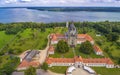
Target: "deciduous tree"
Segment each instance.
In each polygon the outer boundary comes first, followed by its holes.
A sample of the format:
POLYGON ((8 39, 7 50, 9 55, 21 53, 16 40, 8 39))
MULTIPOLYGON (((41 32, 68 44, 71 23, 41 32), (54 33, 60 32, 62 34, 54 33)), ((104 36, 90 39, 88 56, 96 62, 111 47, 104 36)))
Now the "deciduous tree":
POLYGON ((79 50, 80 51, 84 53, 89 54, 93 51, 93 47, 91 43, 89 41, 85 41, 87 42, 82 43, 79 50))
POLYGON ((30 67, 25 71, 25 75, 36 75, 36 69, 35 68, 31 66, 32 67, 30 67))
POLYGON ((60 40, 57 45, 56 48, 57 51, 63 53, 65 53, 69 51, 69 47, 66 41, 62 40, 60 40))
POLYGON ((41 66, 41 68, 46 71, 48 70, 48 64, 46 62, 42 64, 44 65, 41 66))

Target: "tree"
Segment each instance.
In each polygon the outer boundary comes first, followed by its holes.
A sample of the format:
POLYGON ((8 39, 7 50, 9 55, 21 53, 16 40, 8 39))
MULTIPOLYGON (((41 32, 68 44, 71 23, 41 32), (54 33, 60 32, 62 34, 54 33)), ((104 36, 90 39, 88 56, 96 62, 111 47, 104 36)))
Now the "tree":
POLYGON ((120 58, 118 58, 118 64, 120 64, 120 58))
POLYGON ((30 67, 25 71, 25 75, 36 75, 36 69, 35 68, 31 66, 32 67, 30 67))
POLYGON ((41 67, 43 70, 47 71, 48 69, 48 65, 45 61, 41 67))
POLYGON ((116 33, 110 33, 106 36, 109 41, 117 41, 119 39, 119 35, 116 33))
POLYGON ((2 59, 2 62, 4 62, 4 64, 0 65, 3 67, 0 67, 0 75, 7 75, 11 75, 12 73, 18 65, 20 61, 18 60, 21 60, 17 57, 11 56, 2 56, 1 61, 2 59), (6 59, 8 60, 4 61, 6 59), (4 59, 3 61, 3 58, 5 58, 4 59), (1 73, 2 73, 3 74, 1 74, 1 73))
POLYGON ((93 51, 93 47, 91 43, 89 41, 85 41, 87 42, 82 43, 80 47, 79 51, 82 51, 84 53, 89 54, 93 51))
POLYGON ((65 53, 69 51, 69 47, 67 42, 63 40, 60 40, 57 45, 56 48, 57 51, 63 53, 65 53))

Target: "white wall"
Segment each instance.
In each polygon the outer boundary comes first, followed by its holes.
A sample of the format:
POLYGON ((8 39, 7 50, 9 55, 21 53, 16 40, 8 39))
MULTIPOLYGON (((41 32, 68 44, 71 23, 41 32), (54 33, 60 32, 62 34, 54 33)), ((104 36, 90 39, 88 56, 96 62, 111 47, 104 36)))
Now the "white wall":
POLYGON ((51 41, 51 44, 57 44, 59 42, 57 41, 51 41))
POLYGON ((114 68, 114 65, 110 64, 111 65, 106 65, 106 68, 114 68))
POLYGON ((49 67, 56 66, 71 66, 75 64, 73 63, 53 63, 49 65, 49 67))
POLYGON ((54 54, 54 51, 50 52, 52 51, 47 52, 50 54, 54 54))

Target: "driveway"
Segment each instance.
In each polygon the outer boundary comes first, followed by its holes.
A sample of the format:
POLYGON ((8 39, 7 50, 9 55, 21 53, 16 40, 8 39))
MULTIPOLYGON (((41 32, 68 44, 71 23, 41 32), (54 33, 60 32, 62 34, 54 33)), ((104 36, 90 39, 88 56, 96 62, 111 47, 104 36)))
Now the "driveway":
POLYGON ((89 73, 81 68, 78 68, 72 72, 72 75, 91 75, 89 73))
POLYGON ((51 72, 53 71, 48 70, 49 75, 64 75, 66 74, 62 74, 51 72))
POLYGON ((36 74, 39 75, 51 75, 49 73, 44 71, 45 70, 37 69, 36 74))
POLYGON ((41 69, 37 69, 36 73, 38 74, 36 75, 64 75, 66 74, 62 74, 54 73, 48 70, 47 72, 41 69))

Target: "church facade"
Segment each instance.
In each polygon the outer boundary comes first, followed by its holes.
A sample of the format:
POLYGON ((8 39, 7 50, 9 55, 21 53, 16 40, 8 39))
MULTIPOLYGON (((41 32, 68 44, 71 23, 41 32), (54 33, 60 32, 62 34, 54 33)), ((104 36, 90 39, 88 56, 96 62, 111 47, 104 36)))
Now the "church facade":
POLYGON ((51 34, 50 36, 51 42, 51 44, 57 44, 59 40, 63 40, 67 41, 70 46, 73 47, 74 47, 78 44, 80 44, 86 41, 88 41, 92 44, 94 44, 94 39, 93 41, 92 37, 87 34, 79 34, 78 35, 77 30, 73 22, 70 24, 67 23, 68 31, 64 34, 57 34, 59 33, 55 34, 51 34))

